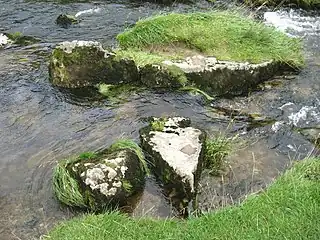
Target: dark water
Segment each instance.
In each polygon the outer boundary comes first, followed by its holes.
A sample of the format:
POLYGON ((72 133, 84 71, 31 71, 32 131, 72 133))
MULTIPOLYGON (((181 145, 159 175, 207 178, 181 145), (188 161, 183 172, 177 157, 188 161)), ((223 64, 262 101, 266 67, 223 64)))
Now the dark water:
MULTIPOLYGON (((18 31, 42 39, 41 43, 33 46, 25 47, 16 47, 0 50, 0 236, 0 240, 19 239, 37 239, 59 221, 74 216, 71 211, 59 205, 53 195, 51 188, 51 180, 52 168, 57 160, 80 152, 104 148, 120 137, 129 137, 138 140, 138 129, 146 124, 144 118, 151 116, 179 115, 190 117, 195 125, 210 132, 222 131, 228 127, 232 118, 230 111, 239 110, 233 125, 227 130, 232 134, 238 133, 245 142, 244 146, 231 156, 232 174, 228 174, 224 181, 210 178, 203 182, 203 187, 210 185, 208 194, 202 196, 209 205, 203 207, 210 209, 228 202, 269 183, 295 159, 303 157, 312 151, 315 146, 292 129, 293 123, 288 117, 298 112, 304 107, 309 107, 305 117, 299 120, 295 127, 319 127, 320 84, 319 75, 320 55, 319 36, 308 30, 293 33, 305 37, 307 67, 294 79, 280 79, 281 85, 254 92, 249 97, 238 97, 234 99, 218 99, 211 105, 226 110, 217 112, 211 107, 205 105, 202 97, 179 93, 144 92, 130 96, 127 102, 115 106, 105 101, 88 101, 84 99, 76 99, 53 88, 48 81, 47 58, 54 44, 67 40, 97 40, 109 45, 115 44, 114 36, 139 19, 156 13, 168 11, 190 11, 207 7, 206 3, 195 6, 179 5, 168 7, 151 4, 110 3, 110 1, 91 3, 59 5, 48 3, 25 2, 17 0, 9 1, 0 0, 0 31, 14 32, 18 31), (60 13, 75 13, 89 9, 100 9, 80 15, 81 24, 68 29, 58 28, 53 22, 60 13), (272 129, 272 125, 254 127, 244 113, 258 113, 281 123, 283 127, 275 133, 272 129), (289 102, 295 105, 283 110, 278 108, 289 102), (258 173, 252 175, 252 169, 258 173)), ((150 215, 156 217, 172 216, 170 205, 162 196, 154 180, 150 179, 147 183, 146 189, 133 212, 134 216, 150 215)))

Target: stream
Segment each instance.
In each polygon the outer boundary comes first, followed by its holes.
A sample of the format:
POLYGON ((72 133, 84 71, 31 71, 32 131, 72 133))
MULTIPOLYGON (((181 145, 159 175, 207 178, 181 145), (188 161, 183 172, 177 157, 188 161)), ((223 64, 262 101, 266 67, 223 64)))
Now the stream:
MULTIPOLYGON (((45 234, 59 221, 73 217, 76 213, 58 203, 53 194, 51 187, 52 169, 59 160, 84 151, 94 151, 105 148, 120 137, 127 137, 139 140, 139 128, 146 125, 146 118, 150 116, 172 116, 177 115, 191 118, 194 125, 213 134, 223 131, 229 135, 239 134, 241 143, 228 158, 231 170, 223 177, 205 176, 201 182, 199 199, 203 210, 213 210, 242 200, 249 193, 258 191, 269 184, 294 161, 319 154, 309 130, 320 130, 320 14, 288 9, 264 13, 266 23, 271 24, 293 37, 303 37, 306 59, 306 67, 299 73, 295 75, 290 74, 277 77, 261 85, 247 96, 215 99, 208 105, 200 95, 191 95, 187 93, 143 92, 132 94, 126 101, 115 105, 105 100, 94 100, 88 97, 79 97, 59 91, 49 83, 47 61, 53 47, 59 42, 69 40, 95 40, 107 45, 116 45, 115 36, 120 32, 140 19, 160 12, 205 10, 209 4, 200 1, 196 6, 178 4, 170 7, 147 3, 142 4, 112 1, 88 3, 77 3, 61 5, 50 3, 29 2, 20 0, 0 0, 0 32, 18 32, 39 38, 41 42, 30 46, 20 47, 13 46, 0 50, 0 203, 0 240, 23 239, 36 239, 45 234), (68 29, 58 27, 54 21, 60 13, 76 14, 82 20, 80 24, 68 29)), ((148 177, 144 191, 133 205, 131 212, 132 216, 174 217, 175 213, 163 195, 154 177, 148 177)))

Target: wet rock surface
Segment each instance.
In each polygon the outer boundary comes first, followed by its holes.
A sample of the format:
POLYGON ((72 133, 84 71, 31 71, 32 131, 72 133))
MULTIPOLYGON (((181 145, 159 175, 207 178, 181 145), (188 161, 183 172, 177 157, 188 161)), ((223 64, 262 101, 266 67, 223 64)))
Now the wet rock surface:
POLYGON ((192 127, 189 119, 178 117, 163 119, 153 119, 150 126, 140 130, 143 149, 150 155, 150 160, 154 173, 161 181, 163 183, 166 194, 170 199, 175 207, 178 208, 182 215, 187 214, 187 207, 190 201, 195 199, 199 178, 202 170, 204 149, 204 143, 206 138, 206 134, 200 130, 192 127), (163 126, 162 128, 152 129, 152 124, 157 121, 162 121, 163 126))
POLYGON ((137 68, 132 60, 122 59, 117 59, 114 53, 104 50, 100 43, 92 41, 78 41, 76 40, 71 42, 64 42, 58 45, 54 50, 50 58, 49 71, 50 79, 53 84, 59 87, 68 88, 79 88, 83 87, 94 86, 99 83, 114 84, 137 82, 138 78, 138 73, 137 68))
POLYGON ((57 17, 56 21, 56 24, 64 28, 67 28, 74 24, 76 24, 80 22, 75 16, 67 14, 61 14, 57 17))
POLYGON ((199 55, 197 56, 189 57, 181 61, 164 61, 163 64, 169 66, 174 66, 180 69, 185 74, 185 78, 187 78, 191 85, 195 85, 200 89, 211 94, 220 95, 230 94, 231 95, 238 95, 246 93, 252 88, 256 86, 260 83, 272 77, 281 70, 281 64, 271 61, 255 64, 227 61, 220 61, 213 57, 206 57, 199 55))
POLYGON ((95 158, 80 161, 67 167, 72 171, 75 177, 80 183, 85 200, 88 207, 93 210, 101 210, 106 207, 122 206, 127 204, 128 198, 139 191, 141 191, 144 185, 144 181, 145 173, 141 162, 136 154, 130 150, 121 150, 110 153, 102 154, 95 158))

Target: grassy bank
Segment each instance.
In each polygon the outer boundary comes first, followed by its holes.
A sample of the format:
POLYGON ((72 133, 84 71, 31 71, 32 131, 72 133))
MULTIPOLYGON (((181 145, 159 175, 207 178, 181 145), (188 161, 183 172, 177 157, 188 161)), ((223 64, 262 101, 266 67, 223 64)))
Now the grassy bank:
POLYGON ((271 27, 267 27, 263 23, 255 21, 236 12, 222 12, 212 11, 214 12, 200 13, 201 12, 185 14, 172 13, 167 15, 159 15, 143 20, 138 21, 135 26, 118 35, 117 39, 122 50, 121 52, 122 56, 126 55, 144 64, 154 61, 161 61, 163 57, 167 58, 176 58, 199 54, 214 56, 220 60, 246 61, 257 63, 273 59, 279 61, 288 63, 295 66, 301 66, 303 63, 301 44, 299 40, 291 38, 271 27))
POLYGON ((265 5, 269 6, 280 7, 289 5, 293 5, 300 8, 309 9, 319 9, 320 7, 320 0, 245 0, 246 3, 250 5, 256 6, 265 5))
POLYGON ((251 239, 264 239, 268 240, 273 239, 319 239, 320 233, 320 220, 319 216, 320 208, 320 159, 311 159, 297 163, 294 167, 281 177, 270 187, 265 191, 258 195, 249 197, 242 205, 235 207, 230 207, 222 210, 216 213, 210 213, 198 218, 193 218, 186 221, 162 220, 154 220, 145 218, 137 219, 133 219, 117 213, 113 213, 102 215, 89 215, 73 219, 59 225, 51 231, 46 239, 59 240, 82 240, 93 239, 97 240, 114 239, 132 240, 143 239, 153 240, 164 239, 188 239, 192 240, 215 239, 219 240, 226 239, 238 240, 251 239))

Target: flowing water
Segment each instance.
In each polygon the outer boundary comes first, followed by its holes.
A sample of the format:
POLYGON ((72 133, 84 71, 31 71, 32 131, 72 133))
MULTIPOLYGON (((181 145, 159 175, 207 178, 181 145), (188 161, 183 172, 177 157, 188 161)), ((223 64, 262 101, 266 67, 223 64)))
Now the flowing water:
MULTIPOLYGON (((67 40, 97 40, 106 45, 115 45, 114 36, 139 19, 159 12, 176 11, 191 11, 195 9, 207 9, 207 5, 201 2, 197 6, 179 5, 168 7, 151 4, 133 4, 107 1, 103 2, 58 5, 50 3, 27 2, 20 0, 0 0, 0 31, 14 32, 18 31, 41 39, 40 43, 26 47, 12 47, 0 50, 0 232, 0 240, 21 239, 36 239, 47 232, 58 221, 72 217, 76 213, 58 204, 52 193, 51 184, 52 169, 58 160, 80 152, 105 148, 121 136, 139 139, 138 130, 146 124, 145 118, 151 116, 179 115, 190 117, 195 125, 212 133, 228 129, 228 134, 239 133, 244 143, 229 157, 231 170, 224 179, 205 177, 202 183, 204 209, 212 209, 237 200, 249 192, 258 190, 269 183, 295 159, 300 159, 312 152, 315 153, 314 145, 294 129, 304 128, 320 128, 320 87, 319 72, 320 59, 319 16, 296 11, 284 11, 265 15, 267 21, 276 25, 284 19, 290 23, 291 29, 280 28, 294 36, 300 36, 304 38, 307 66, 298 76, 275 79, 248 96, 231 99, 217 99, 208 107, 201 97, 180 93, 146 92, 133 94, 128 100, 115 106, 104 100, 91 100, 84 97, 79 98, 59 91, 48 82, 47 57, 56 43, 67 40), (83 20, 79 25, 66 29, 57 27, 54 22, 58 15, 66 12, 75 14, 83 20), (253 120, 249 117, 250 113, 260 114, 261 118, 253 120)), ((150 215, 156 217, 168 217, 174 214, 168 202, 163 196, 155 180, 151 177, 146 184, 146 188, 133 210, 133 216, 150 215)))

